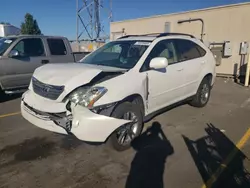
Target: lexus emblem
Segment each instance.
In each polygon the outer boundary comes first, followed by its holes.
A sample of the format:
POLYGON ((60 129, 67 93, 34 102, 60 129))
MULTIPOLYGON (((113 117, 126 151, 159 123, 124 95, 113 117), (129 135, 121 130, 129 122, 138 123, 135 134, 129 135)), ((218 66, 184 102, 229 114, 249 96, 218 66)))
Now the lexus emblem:
POLYGON ((50 90, 50 88, 49 87, 45 87, 41 90, 44 92, 48 93, 50 90))

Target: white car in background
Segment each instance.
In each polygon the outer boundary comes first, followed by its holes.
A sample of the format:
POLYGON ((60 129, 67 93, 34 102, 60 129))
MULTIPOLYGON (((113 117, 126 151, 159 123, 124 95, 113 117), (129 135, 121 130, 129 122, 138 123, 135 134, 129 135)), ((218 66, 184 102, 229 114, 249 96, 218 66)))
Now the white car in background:
POLYGON ((79 63, 49 64, 43 66, 35 70, 28 91, 23 94, 21 104, 21 109, 23 117, 33 124, 41 128, 51 131, 64 134, 72 134, 81 140, 91 142, 104 142, 109 141, 116 150, 126 150, 130 145, 131 141, 141 133, 143 126, 143 122, 149 119, 153 114, 166 107, 176 103, 187 99, 191 105, 198 107, 202 107, 206 105, 210 96, 210 92, 216 76, 215 69, 215 60, 210 50, 199 40, 190 35, 174 33, 164 33, 156 35, 125 36, 115 41, 110 42, 82 59, 79 63))

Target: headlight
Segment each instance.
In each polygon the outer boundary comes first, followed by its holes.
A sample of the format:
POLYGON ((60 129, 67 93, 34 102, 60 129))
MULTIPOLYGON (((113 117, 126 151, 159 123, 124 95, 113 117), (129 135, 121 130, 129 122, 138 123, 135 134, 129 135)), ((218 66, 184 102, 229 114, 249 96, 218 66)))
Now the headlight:
POLYGON ((69 100, 72 102, 76 104, 77 104, 88 107, 92 107, 95 102, 104 95, 107 91, 108 90, 104 87, 83 87, 78 89, 71 94, 70 93, 69 100))

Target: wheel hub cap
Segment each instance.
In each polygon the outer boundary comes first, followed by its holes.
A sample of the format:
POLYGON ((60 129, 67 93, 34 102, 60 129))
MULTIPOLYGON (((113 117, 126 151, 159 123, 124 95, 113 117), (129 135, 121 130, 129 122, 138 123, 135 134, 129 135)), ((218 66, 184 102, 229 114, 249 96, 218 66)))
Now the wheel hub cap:
POLYGON ((209 95, 209 86, 206 84, 205 83, 202 87, 201 94, 201 100, 202 104, 206 103, 208 99, 209 95))

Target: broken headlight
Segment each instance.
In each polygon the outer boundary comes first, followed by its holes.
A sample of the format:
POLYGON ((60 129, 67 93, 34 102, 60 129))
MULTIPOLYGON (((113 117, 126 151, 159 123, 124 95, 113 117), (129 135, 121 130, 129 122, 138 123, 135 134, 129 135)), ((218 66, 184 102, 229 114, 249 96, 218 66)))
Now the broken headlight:
POLYGON ((69 95, 69 100, 74 103, 82 106, 89 107, 89 108, 93 107, 94 103, 100 98, 107 92, 107 89, 105 87, 101 87, 97 86, 98 87, 83 87, 76 90, 72 92, 73 93, 69 95))

